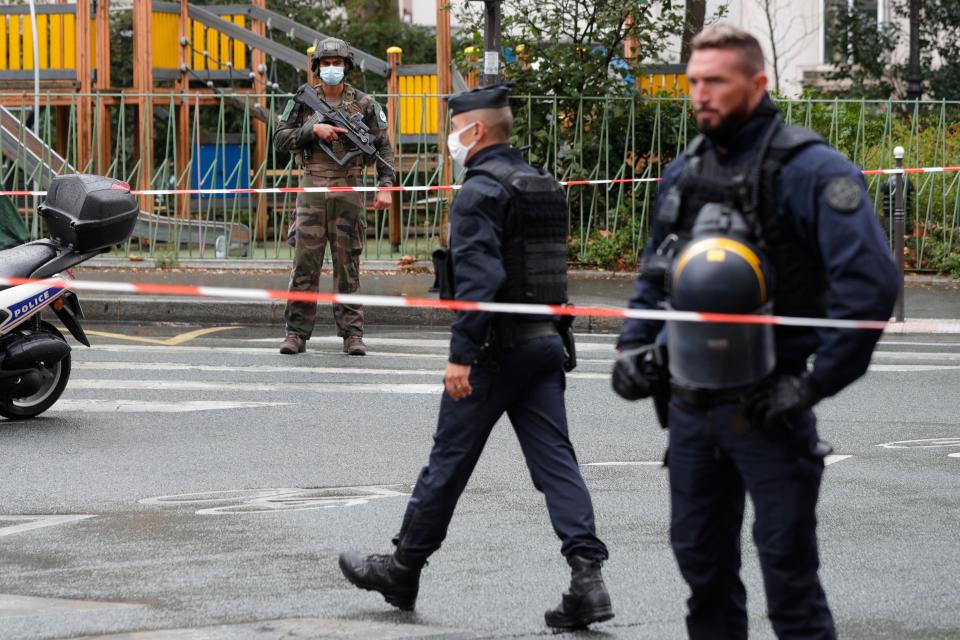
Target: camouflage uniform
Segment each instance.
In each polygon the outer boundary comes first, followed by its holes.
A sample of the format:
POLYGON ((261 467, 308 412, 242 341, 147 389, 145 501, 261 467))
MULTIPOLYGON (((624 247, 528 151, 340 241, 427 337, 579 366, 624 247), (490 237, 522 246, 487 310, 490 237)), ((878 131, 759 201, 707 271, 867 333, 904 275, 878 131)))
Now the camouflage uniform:
MULTIPOLYGON (((317 292, 326 247, 329 242, 333 262, 334 290, 339 293, 356 293, 359 289, 359 259, 364 246, 366 226, 364 193, 298 193, 295 215, 290 232, 295 250, 289 290, 300 292, 317 292)), ((295 153, 298 163, 303 169, 301 187, 332 186, 360 186, 364 163, 370 163, 370 158, 359 157, 346 167, 340 167, 316 144, 317 140, 311 129, 302 130, 303 123, 314 114, 308 109, 290 100, 273 137, 277 150, 295 153)), ((395 179, 392 149, 387 137, 387 116, 373 99, 345 82, 340 101, 326 99, 332 107, 345 109, 349 114, 362 113, 380 155, 386 162, 377 162, 378 186, 393 186, 395 179)), ((308 340, 312 333, 317 310, 316 303, 288 301, 285 312, 286 330, 308 340)), ((338 304, 333 307, 339 337, 363 335, 363 306, 338 304)), ((335 154, 342 157, 345 144, 339 140, 329 144, 335 154)), ((316 85, 317 92, 322 96, 322 85, 316 85)))

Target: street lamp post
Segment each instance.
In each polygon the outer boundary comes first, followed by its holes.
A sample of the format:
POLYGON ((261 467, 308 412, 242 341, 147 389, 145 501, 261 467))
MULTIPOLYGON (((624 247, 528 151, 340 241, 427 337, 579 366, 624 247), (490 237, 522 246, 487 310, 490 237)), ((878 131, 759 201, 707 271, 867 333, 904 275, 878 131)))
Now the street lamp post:
POLYGON ((909 0, 909 23, 910 27, 909 44, 909 59, 907 85, 907 98, 914 101, 921 100, 923 91, 920 61, 920 26, 921 0, 909 0))

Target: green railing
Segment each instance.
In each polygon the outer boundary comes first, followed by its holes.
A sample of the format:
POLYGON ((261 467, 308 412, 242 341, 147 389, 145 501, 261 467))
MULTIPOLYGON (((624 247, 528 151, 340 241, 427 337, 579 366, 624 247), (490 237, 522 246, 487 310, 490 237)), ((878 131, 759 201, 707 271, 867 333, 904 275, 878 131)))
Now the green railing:
MULTIPOLYGON (((688 101, 674 98, 563 98, 551 96, 518 96, 511 99, 515 115, 515 141, 530 161, 565 179, 654 179, 696 133, 688 101)), ((269 148, 262 163, 252 166, 254 112, 259 104, 267 114, 268 141, 288 95, 223 96, 202 107, 199 95, 153 94, 155 111, 150 184, 154 189, 171 188, 186 181, 194 187, 245 187, 262 181, 264 186, 297 186, 297 171, 290 156, 269 148), (183 99, 190 107, 190 149, 186 166, 177 166, 176 110, 183 99)), ((893 147, 906 147, 905 167, 960 165, 960 102, 892 102, 800 99, 781 101, 786 122, 811 126, 864 170, 894 167, 893 147)), ((153 213, 166 217, 144 217, 134 241, 122 251, 173 261, 217 256, 216 237, 223 236, 218 249, 232 257, 287 259, 290 254, 284 235, 296 198, 293 193, 223 197, 155 196, 153 213)), ((646 238, 656 186, 654 181, 570 187, 571 257, 583 262, 631 267, 646 238)), ((914 174, 908 216, 908 263, 918 268, 960 268, 954 249, 960 223, 960 172, 914 174)), ((397 193, 401 203, 399 246, 390 242, 388 213, 369 211, 370 236, 365 252, 367 258, 394 259, 406 254, 425 259, 439 244, 448 201, 441 191, 397 193)), ((100 141, 108 130, 113 150, 107 163, 95 156, 79 170, 113 176, 138 186, 144 164, 137 149, 136 116, 130 94, 93 96, 93 137, 100 141), (99 104, 111 99, 110 122, 101 122, 99 104)), ((398 166, 403 186, 439 185, 446 159, 437 157, 436 136, 403 136, 398 166)), ((70 94, 58 115, 51 106, 57 94, 46 94, 40 116, 39 136, 52 147, 59 139, 66 160, 76 167, 78 94, 70 94)), ((9 144, 9 135, 0 177, 6 190, 31 186, 38 176, 9 144)), ((891 213, 883 211, 885 176, 868 176, 867 184, 884 224, 892 225, 891 213)), ((15 203, 29 219, 35 202, 18 196, 15 203)), ((436 115, 424 112, 416 115, 424 123, 436 115)), ((22 118, 26 111, 13 109, 22 118)))

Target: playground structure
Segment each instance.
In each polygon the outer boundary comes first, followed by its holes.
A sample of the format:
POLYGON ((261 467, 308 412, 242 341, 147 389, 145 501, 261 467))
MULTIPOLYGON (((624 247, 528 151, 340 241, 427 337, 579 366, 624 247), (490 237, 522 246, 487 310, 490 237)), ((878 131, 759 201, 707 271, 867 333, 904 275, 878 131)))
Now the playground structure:
MULTIPOLYGON (((292 186, 297 172, 290 162, 280 167, 270 142, 276 118, 293 87, 281 87, 270 80, 274 64, 290 65, 310 82, 309 55, 314 44, 328 36, 265 8, 265 0, 252 0, 249 4, 197 6, 191 3, 133 0, 133 75, 131 88, 116 88, 111 84, 110 0, 82 1, 38 4, 35 29, 27 5, 0 6, 0 155, 8 161, 0 172, 4 188, 45 188, 52 176, 77 170, 122 178, 138 189, 292 186), (273 32, 304 45, 298 50, 269 38, 273 32), (40 113, 33 113, 35 76, 40 80, 40 113), (243 122, 239 131, 230 130, 230 120, 243 122)), ((174 197, 140 196, 141 218, 135 236, 147 245, 179 238, 179 243, 213 245, 221 235, 220 248, 250 247, 249 235, 265 241, 271 229, 278 239, 293 204, 290 198, 229 196, 212 198, 181 195, 174 197), (238 210, 248 210, 252 215, 238 216, 238 210)), ((386 60, 357 49, 352 50, 359 70, 388 78, 387 122, 401 174, 434 173, 434 178, 450 182, 450 168, 442 153, 447 118, 438 95, 445 78, 438 78, 437 65, 402 66, 402 50, 391 47, 386 60)), ((402 202, 398 197, 393 209, 377 227, 388 231, 392 248, 400 244, 402 202)), ((450 69, 447 91, 468 88, 463 78, 450 69)))

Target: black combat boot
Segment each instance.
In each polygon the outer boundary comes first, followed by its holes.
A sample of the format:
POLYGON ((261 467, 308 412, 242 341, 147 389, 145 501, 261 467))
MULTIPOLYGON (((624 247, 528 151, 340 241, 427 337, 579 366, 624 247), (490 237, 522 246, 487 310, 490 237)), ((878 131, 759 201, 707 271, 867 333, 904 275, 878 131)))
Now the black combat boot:
POLYGON ((354 585, 365 590, 376 591, 382 594, 388 603, 402 610, 413 610, 417 596, 422 565, 411 562, 402 565, 394 555, 375 555, 363 556, 355 552, 346 552, 339 555, 339 566, 344 576, 354 585))
POLYGON ((601 574, 602 561, 572 555, 567 560, 572 569, 571 583, 568 592, 563 594, 561 603, 557 608, 547 611, 545 615, 545 622, 547 626, 558 629, 582 629, 593 623, 609 620, 614 617, 610 599, 601 574))

